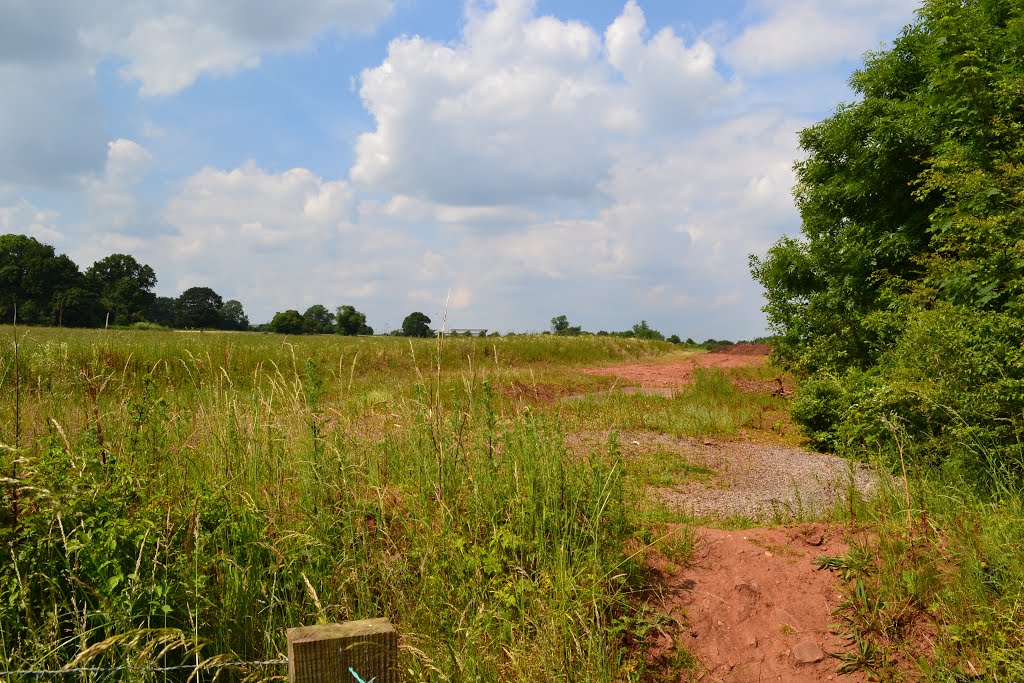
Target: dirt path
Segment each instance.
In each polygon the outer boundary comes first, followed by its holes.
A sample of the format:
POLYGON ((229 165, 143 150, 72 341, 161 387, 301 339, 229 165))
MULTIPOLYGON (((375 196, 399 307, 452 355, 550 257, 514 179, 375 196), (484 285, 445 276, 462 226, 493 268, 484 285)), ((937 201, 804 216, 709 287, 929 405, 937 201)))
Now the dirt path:
POLYGON ((817 570, 812 562, 815 557, 840 555, 849 548, 837 530, 818 523, 798 526, 736 531, 701 529, 698 533, 698 548, 695 561, 685 569, 662 574, 664 593, 662 610, 684 624, 675 644, 667 634, 660 637, 648 653, 649 661, 656 666, 681 645, 698 658, 698 665, 681 680, 749 683, 764 681, 806 682, 835 681, 859 682, 868 680, 864 674, 837 674, 838 661, 828 654, 846 651, 848 646, 828 629, 834 619, 831 615, 841 598, 835 577, 827 571, 817 570))
POLYGON ((716 353, 699 354, 680 360, 658 363, 620 365, 588 368, 582 370, 586 374, 617 377, 632 383, 638 383, 645 387, 657 387, 670 388, 679 387, 691 382, 696 368, 733 368, 757 366, 766 364, 768 356, 737 353, 716 353))
MULTIPOLYGON (((661 610, 684 626, 674 638, 664 634, 649 648, 648 659, 655 668, 666 672, 679 645, 697 657, 697 666, 678 680, 746 682, 765 681, 803 682, 868 680, 863 674, 837 674, 840 662, 830 654, 847 651, 850 647, 828 630, 841 597, 839 579, 829 572, 816 569, 814 557, 840 555, 849 549, 839 528, 817 523, 797 526, 725 531, 708 527, 697 528, 697 558, 685 568, 655 559, 652 568, 664 591, 661 610)), ((867 494, 877 483, 878 475, 865 465, 802 449, 738 441, 681 438, 653 432, 627 432, 619 435, 624 458, 656 453, 713 471, 712 477, 648 489, 649 495, 689 515, 722 519, 738 515, 766 521, 776 517, 807 516, 847 500, 852 490, 867 494)), ((632 391, 665 391, 690 383, 697 367, 737 368, 765 364, 764 347, 698 355, 684 360, 586 369, 586 373, 617 376, 633 386, 632 391)), ((576 435, 569 447, 589 447, 608 435, 576 435)))

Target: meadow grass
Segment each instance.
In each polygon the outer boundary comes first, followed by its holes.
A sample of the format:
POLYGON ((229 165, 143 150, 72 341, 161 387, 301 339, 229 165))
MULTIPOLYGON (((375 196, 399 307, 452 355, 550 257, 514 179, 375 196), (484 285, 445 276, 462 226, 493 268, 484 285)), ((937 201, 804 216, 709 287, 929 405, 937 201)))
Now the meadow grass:
POLYGON ((1010 477, 996 478, 1002 482, 995 491, 981 491, 973 480, 954 472, 911 472, 906 479, 883 480, 878 496, 860 505, 854 527, 861 530, 847 555, 821 559, 821 565, 838 573, 847 583, 844 600, 836 615, 839 629, 854 645, 852 652, 842 657, 841 670, 865 670, 878 680, 968 680, 1009 681, 1024 680, 1024 516, 1024 492, 1010 477))
MULTIPOLYGON (((252 334, 20 329, 17 368, 12 346, 0 353, 0 554, 0 669, 59 668, 71 661, 112 664, 275 659, 283 657, 285 628, 304 624, 387 615, 402 632, 401 667, 408 680, 627 680, 643 674, 633 644, 646 627, 643 606, 631 596, 644 586, 640 558, 625 551, 634 532, 623 491, 626 474, 613 446, 584 458, 566 454, 558 412, 538 410, 503 388, 541 382, 567 389, 592 382, 573 377, 572 366, 665 355, 673 347, 628 339, 529 337, 435 340, 299 338, 252 334)), ((221 675, 262 677, 282 672, 244 669, 221 675)), ((119 673, 109 677, 151 679, 155 675, 119 673)))

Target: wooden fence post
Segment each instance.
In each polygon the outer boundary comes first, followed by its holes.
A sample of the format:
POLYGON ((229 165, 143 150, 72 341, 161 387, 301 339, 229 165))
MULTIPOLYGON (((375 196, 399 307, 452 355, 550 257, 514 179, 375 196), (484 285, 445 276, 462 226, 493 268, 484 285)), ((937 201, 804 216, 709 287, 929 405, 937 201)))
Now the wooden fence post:
POLYGON ((398 638, 394 626, 385 617, 334 624, 292 628, 287 631, 289 683, 399 683, 397 650, 398 638))

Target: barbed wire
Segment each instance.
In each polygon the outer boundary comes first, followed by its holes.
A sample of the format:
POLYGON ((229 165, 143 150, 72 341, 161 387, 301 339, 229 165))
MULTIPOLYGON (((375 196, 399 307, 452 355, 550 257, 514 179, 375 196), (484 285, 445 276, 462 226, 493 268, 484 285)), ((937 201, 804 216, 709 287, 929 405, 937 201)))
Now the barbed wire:
POLYGON ((19 676, 29 676, 38 677, 93 673, 136 672, 165 672, 190 669, 213 669, 229 667, 258 667, 281 666, 288 664, 287 660, 271 660, 267 661, 233 662, 224 662, 205 664, 191 664, 162 667, 139 667, 127 666, 105 667, 82 667, 66 669, 48 670, 38 670, 0 671, 0 678, 19 676))

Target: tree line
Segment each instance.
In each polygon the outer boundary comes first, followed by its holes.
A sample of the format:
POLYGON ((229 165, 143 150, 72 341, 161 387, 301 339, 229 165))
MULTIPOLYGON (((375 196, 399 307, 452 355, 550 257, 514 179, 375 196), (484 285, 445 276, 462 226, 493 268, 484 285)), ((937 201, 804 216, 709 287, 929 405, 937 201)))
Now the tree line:
POLYGON ((13 321, 17 312, 17 321, 22 324, 79 327, 125 326, 143 323, 153 323, 169 327, 244 330, 250 326, 241 303, 235 300, 226 301, 210 287, 191 287, 176 298, 157 296, 153 291, 158 279, 153 268, 139 262, 131 255, 115 253, 100 259, 83 271, 66 255, 56 253, 53 247, 26 235, 0 234, 0 320, 13 321))
MULTIPOLYGON (((67 327, 142 326, 151 325, 182 329, 255 330, 292 334, 372 335, 374 331, 367 323, 367 316, 349 304, 338 307, 333 311, 318 303, 302 313, 292 309, 277 313, 269 323, 252 326, 239 300, 226 300, 211 287, 199 286, 188 288, 177 297, 157 296, 154 291, 157 281, 155 270, 127 254, 112 254, 97 261, 83 271, 72 259, 30 236, 8 233, 0 236, 0 320, 22 324, 67 327)), ((397 334, 416 337, 431 337, 430 318, 419 311, 407 316, 397 334)))
MULTIPOLYGON (((374 335, 374 329, 368 325, 366 315, 351 305, 338 306, 333 310, 322 304, 312 305, 301 314, 296 308, 277 312, 268 323, 252 325, 239 300, 226 300, 211 287, 193 286, 176 297, 157 296, 154 291, 158 279, 152 266, 140 263, 132 255, 115 253, 100 259, 83 271, 66 255, 57 253, 53 247, 26 235, 7 234, 0 236, 0 321, 13 321, 16 307, 18 324, 67 327, 141 326, 150 325, 181 329, 252 330, 294 335, 313 334, 374 335)), ((626 331, 589 333, 571 324, 564 314, 551 319, 550 333, 560 336, 587 335, 629 337, 697 346, 712 346, 730 342, 710 340, 698 345, 690 338, 684 342, 676 335, 666 336, 642 321, 626 331)), ((402 326, 389 334, 410 337, 432 337, 431 318, 415 310, 403 319, 402 326)))

